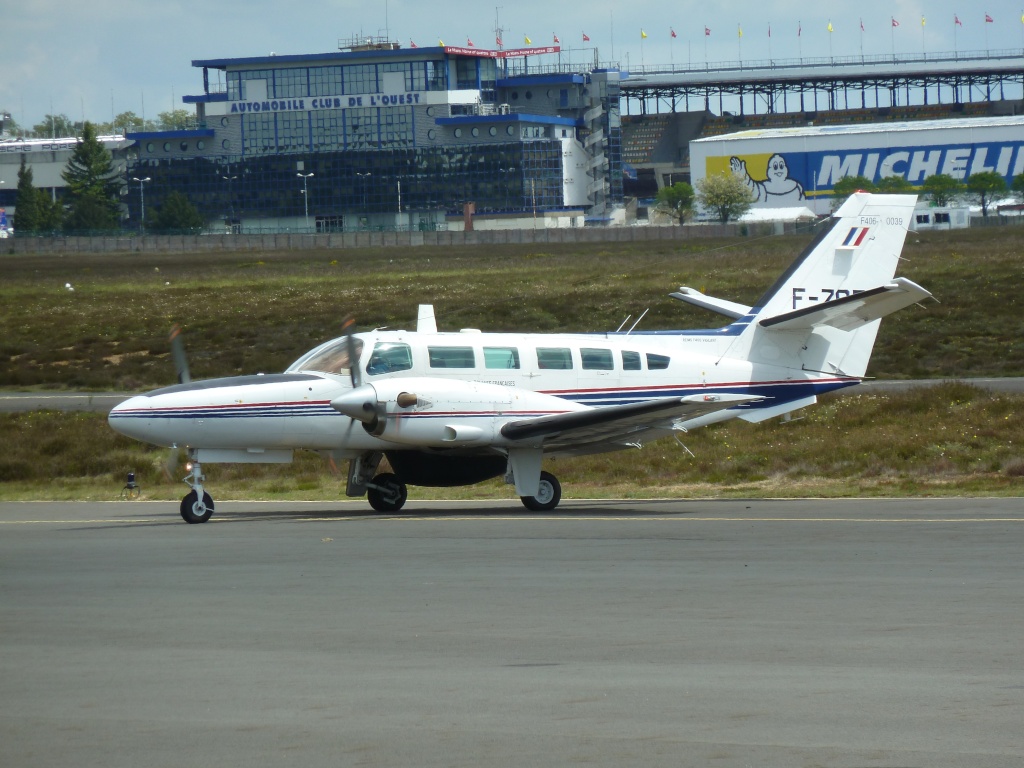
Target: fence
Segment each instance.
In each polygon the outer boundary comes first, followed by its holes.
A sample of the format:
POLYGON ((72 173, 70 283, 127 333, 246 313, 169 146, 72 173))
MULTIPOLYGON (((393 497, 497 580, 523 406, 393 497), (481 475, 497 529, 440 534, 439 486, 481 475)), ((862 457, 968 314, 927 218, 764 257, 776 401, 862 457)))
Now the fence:
POLYGON ((311 234, 284 234, 122 235, 32 237, 14 237, 1 242, 0 253, 25 254, 142 252, 146 253, 266 251, 321 249, 439 246, 484 246, 506 244, 575 244, 677 240, 731 236, 765 236, 806 230, 808 225, 780 224, 707 224, 680 226, 646 226, 579 228, 454 231, 366 231, 311 234))

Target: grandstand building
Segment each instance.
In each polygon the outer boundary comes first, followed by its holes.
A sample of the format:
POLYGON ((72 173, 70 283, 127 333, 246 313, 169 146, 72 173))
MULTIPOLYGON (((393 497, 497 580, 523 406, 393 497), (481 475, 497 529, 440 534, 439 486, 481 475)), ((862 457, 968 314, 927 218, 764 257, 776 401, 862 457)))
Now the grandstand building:
MULTIPOLYGON (((191 63, 202 70, 203 92, 184 99, 196 107, 199 128, 194 130, 127 134, 137 145, 128 165, 128 178, 145 179, 145 204, 159 206, 171 191, 183 192, 209 221, 220 221, 233 231, 281 230, 334 231, 374 228, 433 228, 446 221, 461 222, 470 205, 480 220, 530 221, 536 226, 581 226, 585 219, 608 222, 622 206, 618 70, 518 74, 510 64, 533 55, 558 52, 557 47, 498 51, 444 46, 405 49, 384 40, 350 42, 335 53, 200 60, 191 63)), ((142 195, 128 194, 129 218, 141 217, 142 195)))
MULTIPOLYGON (((691 142, 737 132, 830 126, 885 124, 919 120, 946 121, 952 128, 964 118, 1024 115, 1024 61, 1018 52, 978 52, 962 51, 937 54, 776 60, 769 62, 730 62, 669 70, 652 67, 632 72, 622 83, 624 110, 622 143, 627 195, 650 198, 663 185, 691 178, 691 142)), ((692 168, 692 179, 704 176, 703 170, 692 168)))

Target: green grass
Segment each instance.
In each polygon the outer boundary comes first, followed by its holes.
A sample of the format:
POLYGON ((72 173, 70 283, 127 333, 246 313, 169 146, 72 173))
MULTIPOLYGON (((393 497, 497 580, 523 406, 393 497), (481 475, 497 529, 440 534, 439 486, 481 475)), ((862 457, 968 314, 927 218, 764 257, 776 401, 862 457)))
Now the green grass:
MULTIPOLYGON (((0 387, 138 391, 173 382, 174 372, 167 353, 167 332, 174 322, 184 326, 193 375, 203 377, 280 370, 316 343, 339 334, 342 318, 353 312, 362 327, 412 327, 418 303, 434 303, 442 330, 474 327, 497 331, 597 331, 617 328, 625 317, 650 309, 641 328, 712 327, 723 323, 720 317, 669 299, 666 295, 682 283, 739 302, 753 303, 811 239, 809 235, 580 246, 326 250, 274 253, 6 256, 0 259, 0 387)), ((940 301, 902 311, 884 321, 869 374, 887 378, 999 376, 1024 375, 1024 293, 1020 286, 1024 228, 1009 227, 909 235, 901 273, 930 289, 940 301)))
MULTIPOLYGON (((671 439, 658 441, 641 450, 546 462, 561 481, 565 498, 736 497, 790 497, 1024 495, 1024 396, 994 395, 959 382, 890 395, 830 395, 791 422, 746 423, 738 421, 694 431, 681 437, 692 457, 671 439)), ((185 474, 179 467, 170 481, 162 472, 167 453, 115 434, 97 414, 36 413, 0 415, 0 499, 117 499, 128 471, 135 471, 145 499, 179 499, 187 488, 176 480, 185 474)), ((345 479, 316 454, 299 452, 293 465, 205 465, 208 488, 216 499, 293 499, 330 500, 343 497, 345 479)), ((411 489, 412 499, 514 498, 513 490, 496 480, 476 486, 453 489, 411 489)))

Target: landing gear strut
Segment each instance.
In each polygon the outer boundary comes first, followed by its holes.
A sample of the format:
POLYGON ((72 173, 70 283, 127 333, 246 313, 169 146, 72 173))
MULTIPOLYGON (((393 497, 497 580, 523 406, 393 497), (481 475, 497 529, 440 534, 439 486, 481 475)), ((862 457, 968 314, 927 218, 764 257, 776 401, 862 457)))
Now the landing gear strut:
POLYGON ((536 496, 520 496, 521 501, 528 510, 537 512, 542 511, 551 511, 560 503, 561 491, 560 483, 554 475, 545 471, 541 473, 539 489, 536 496))
POLYGON ((214 513, 214 503, 211 496, 203 490, 203 484, 204 476, 199 462, 190 455, 190 472, 183 480, 192 490, 182 500, 180 507, 180 514, 184 521, 190 524, 206 523, 214 513))

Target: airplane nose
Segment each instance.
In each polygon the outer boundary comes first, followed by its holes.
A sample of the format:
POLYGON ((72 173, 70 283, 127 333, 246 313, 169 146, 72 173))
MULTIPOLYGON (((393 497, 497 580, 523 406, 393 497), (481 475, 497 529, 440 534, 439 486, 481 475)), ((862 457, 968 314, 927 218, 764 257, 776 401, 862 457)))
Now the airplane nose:
POLYGON ((114 430, 123 435, 148 442, 148 436, 150 420, 145 412, 148 398, 141 396, 134 396, 116 406, 108 413, 108 425, 114 430))

